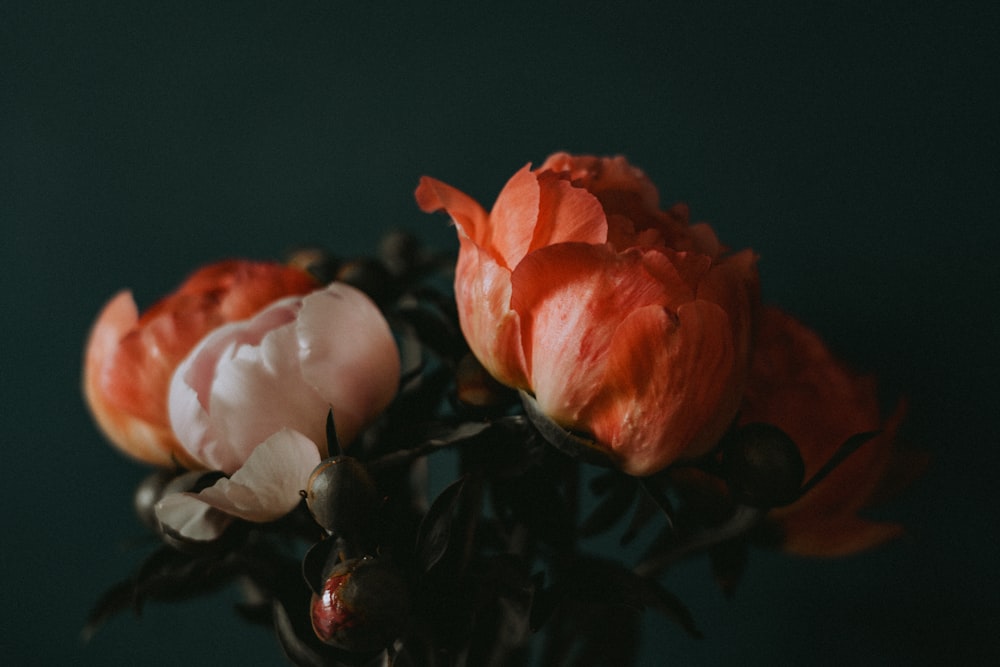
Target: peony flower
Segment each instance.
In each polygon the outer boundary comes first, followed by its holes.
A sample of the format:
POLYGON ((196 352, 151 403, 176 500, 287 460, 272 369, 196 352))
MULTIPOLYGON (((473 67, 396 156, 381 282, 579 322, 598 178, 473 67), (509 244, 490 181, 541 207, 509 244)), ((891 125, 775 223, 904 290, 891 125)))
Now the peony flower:
POLYGON ((857 513, 880 502, 913 480, 924 468, 926 456, 899 448, 895 435, 904 412, 900 406, 883 425, 874 380, 858 376, 837 361, 815 333, 773 307, 763 310, 741 417, 742 423, 765 422, 781 428, 797 443, 805 464, 805 478, 810 479, 833 455, 840 445, 855 434, 880 431, 878 435, 855 451, 816 486, 793 504, 769 511, 764 524, 783 550, 803 555, 822 556, 846 555, 870 548, 900 535, 904 531, 899 524, 867 520, 857 513))
POLYGON ((563 427, 588 433, 628 474, 651 475, 678 459, 708 452, 735 418, 747 371, 758 285, 754 254, 748 250, 728 256, 707 224, 689 225, 687 208, 681 205, 661 211, 657 191, 647 177, 623 158, 577 157, 556 153, 535 171, 526 166, 508 181, 489 214, 469 196, 435 179, 423 177, 415 193, 419 206, 427 212, 445 209, 456 224, 461 247, 454 282, 461 326, 472 351, 488 371, 503 384, 532 393, 542 412, 563 427))
POLYGON ((124 452, 142 461, 161 466, 183 465, 191 468, 197 464, 180 445, 169 426, 167 394, 171 376, 179 363, 208 332, 225 323, 249 317, 276 299, 291 295, 304 294, 316 288, 316 282, 304 271, 276 264, 233 260, 209 265, 190 276, 175 292, 156 303, 140 317, 130 291, 121 291, 105 305, 91 331, 85 354, 83 384, 86 400, 97 423, 108 438, 124 452))
POLYGON ((377 306, 360 291, 345 284, 335 283, 307 296, 281 299, 248 320, 223 325, 204 338, 177 368, 170 387, 169 408, 172 427, 188 456, 203 466, 232 476, 197 494, 173 494, 163 499, 155 509, 160 522, 186 538, 215 539, 233 517, 262 522, 278 519, 296 506, 314 468, 327 453, 326 418, 332 408, 338 439, 346 445, 390 403, 398 388, 401 364, 392 333, 377 306))

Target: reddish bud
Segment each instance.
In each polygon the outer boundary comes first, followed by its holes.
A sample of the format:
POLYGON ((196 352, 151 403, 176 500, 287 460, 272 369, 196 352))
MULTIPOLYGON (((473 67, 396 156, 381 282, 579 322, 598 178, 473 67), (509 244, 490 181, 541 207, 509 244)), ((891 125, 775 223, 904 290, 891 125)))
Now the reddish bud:
POLYGON ((385 648, 401 632, 409 607, 409 596, 406 584, 398 570, 387 562, 373 558, 362 558, 343 562, 334 567, 318 594, 313 595, 310 612, 311 622, 317 637, 325 643, 350 652, 367 652, 385 648))

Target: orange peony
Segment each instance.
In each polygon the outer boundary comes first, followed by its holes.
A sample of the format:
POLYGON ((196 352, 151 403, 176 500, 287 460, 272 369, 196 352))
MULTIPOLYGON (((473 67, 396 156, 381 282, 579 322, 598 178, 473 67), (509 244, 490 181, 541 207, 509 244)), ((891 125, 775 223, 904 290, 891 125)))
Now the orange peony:
POLYGON ((750 251, 727 255, 707 224, 690 225, 685 205, 661 211, 657 190, 643 173, 622 158, 580 157, 555 153, 537 170, 525 165, 503 188, 490 214, 467 195, 435 179, 423 177, 415 193, 419 205, 426 213, 443 209, 454 219, 461 245, 454 283, 461 327, 474 354, 495 378, 507 385, 530 392, 546 416, 567 428, 587 432, 630 475, 652 474, 678 459, 708 452, 735 418, 746 380, 758 293, 756 258, 750 251))
POLYGON ((200 467, 179 444, 170 426, 167 398, 172 374, 180 362, 205 335, 222 324, 247 318, 281 297, 308 293, 317 288, 315 280, 302 270, 277 264, 232 260, 206 266, 192 275, 172 294, 159 301, 140 317, 130 291, 121 291, 105 305, 91 331, 85 352, 83 386, 86 399, 94 418, 107 437, 124 452, 138 459, 155 465, 168 466, 178 463, 187 467, 200 467))
POLYGON ((853 453, 808 493, 790 505, 769 511, 765 520, 768 529, 782 549, 802 555, 823 556, 845 555, 868 549, 902 534, 901 525, 862 519, 857 513, 883 500, 914 479, 925 466, 925 455, 899 449, 895 436, 904 411, 900 408, 882 425, 874 380, 857 376, 836 360, 816 334, 776 308, 765 308, 762 315, 741 417, 742 423, 766 422, 781 428, 797 443, 806 467, 805 475, 808 480, 829 460, 842 443, 855 434, 881 430, 877 436, 853 453))

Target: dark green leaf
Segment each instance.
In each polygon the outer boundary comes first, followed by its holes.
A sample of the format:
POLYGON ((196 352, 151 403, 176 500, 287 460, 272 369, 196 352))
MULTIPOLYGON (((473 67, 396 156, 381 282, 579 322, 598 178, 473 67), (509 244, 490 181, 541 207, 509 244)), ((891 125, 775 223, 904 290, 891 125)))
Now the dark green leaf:
POLYGON ((459 498, 466 483, 468 477, 463 477, 450 485, 435 499, 421 523, 418 531, 416 547, 416 557, 420 565, 425 571, 429 571, 444 555, 450 543, 453 523, 456 517, 459 498))
POLYGON ((329 457, 339 456, 342 452, 338 437, 336 432, 334 419, 333 408, 330 407, 325 423, 328 452, 329 457))
POLYGON ((534 398, 522 390, 520 394, 526 415, 543 439, 558 450, 571 457, 590 464, 605 467, 614 467, 614 460, 591 439, 568 431, 548 417, 541 409, 534 398))
POLYGON ((641 494, 631 521, 620 539, 620 545, 624 546, 630 544, 644 527, 654 518, 660 515, 662 511, 659 505, 654 502, 647 494, 641 494))
POLYGON ((335 539, 327 539, 318 542, 308 549, 302 561, 302 572, 303 578, 313 593, 319 594, 326 577, 327 565, 335 544, 335 539))
POLYGON ((653 482, 646 478, 639 478, 639 484, 646 493, 647 497, 658 507, 667 521, 669 530, 673 530, 674 522, 674 511, 671 502, 664 492, 653 482))
POLYGON ((609 490, 607 494, 581 524, 577 533, 582 537, 591 537, 607 530, 623 518, 635 499, 637 489, 634 480, 623 478, 609 490))
POLYGON ((114 585, 103 594, 88 616, 84 627, 81 632, 81 639, 87 643, 103 626, 110 618, 124 611, 133 607, 135 595, 135 581, 130 578, 114 585))
POLYGON ((710 553, 712 572, 716 582, 727 597, 731 597, 743 576, 748 562, 748 548, 745 541, 741 539, 737 539, 722 543, 713 548, 710 553))

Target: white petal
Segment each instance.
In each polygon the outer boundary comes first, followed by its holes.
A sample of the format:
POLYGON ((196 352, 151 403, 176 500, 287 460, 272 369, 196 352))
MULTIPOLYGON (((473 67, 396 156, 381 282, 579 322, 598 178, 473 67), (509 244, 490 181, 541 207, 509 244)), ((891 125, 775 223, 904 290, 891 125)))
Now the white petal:
POLYGON ((154 508, 157 519, 170 531, 185 539, 195 541, 211 541, 219 538, 232 521, 232 517, 206 503, 195 494, 187 493, 170 493, 160 500, 154 508))
POLYGON ((297 324, 303 377, 334 410, 334 417, 339 438, 344 445, 350 442, 361 428, 388 405, 398 390, 400 367, 399 353, 390 328, 376 305, 359 290, 341 283, 333 283, 325 290, 313 293, 304 299, 297 324))
POLYGON ((255 522, 264 522, 276 520, 293 510, 301 500, 300 491, 305 489, 310 475, 321 460, 317 446, 311 439, 292 429, 283 429, 273 435, 255 449, 242 467, 230 479, 223 478, 196 495, 198 499, 227 514, 255 522))

